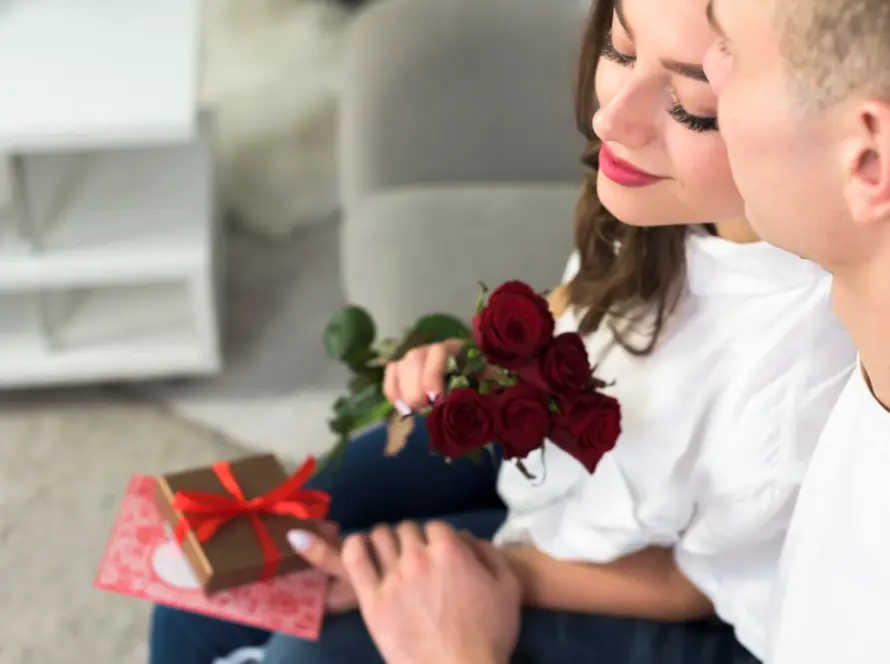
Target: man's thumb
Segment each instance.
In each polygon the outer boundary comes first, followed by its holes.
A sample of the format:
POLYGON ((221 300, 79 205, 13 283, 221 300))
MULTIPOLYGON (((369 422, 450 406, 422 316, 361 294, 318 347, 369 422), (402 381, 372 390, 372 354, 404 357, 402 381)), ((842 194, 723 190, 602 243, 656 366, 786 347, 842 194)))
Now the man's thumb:
POLYGON ((340 555, 339 549, 318 535, 309 531, 301 530, 292 530, 287 535, 288 541, 292 548, 306 560, 312 566, 334 577, 342 578, 346 576, 340 555))

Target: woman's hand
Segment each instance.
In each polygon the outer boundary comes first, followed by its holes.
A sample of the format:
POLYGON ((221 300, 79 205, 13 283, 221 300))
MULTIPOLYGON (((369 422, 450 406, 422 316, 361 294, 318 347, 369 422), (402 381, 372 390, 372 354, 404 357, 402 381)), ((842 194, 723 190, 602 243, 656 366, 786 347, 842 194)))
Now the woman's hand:
POLYGON ((383 389, 385 395, 401 414, 406 415, 413 411, 422 409, 444 390, 444 378, 449 358, 457 355, 465 342, 459 339, 451 339, 444 342, 422 346, 412 349, 401 359, 387 365, 384 378, 383 389))
POLYGON ((295 530, 288 533, 288 540, 293 549, 302 556, 311 566, 324 572, 331 577, 326 596, 326 607, 330 613, 341 613, 358 608, 357 599, 341 559, 341 544, 339 540, 332 538, 326 539, 312 532, 300 530, 295 530))

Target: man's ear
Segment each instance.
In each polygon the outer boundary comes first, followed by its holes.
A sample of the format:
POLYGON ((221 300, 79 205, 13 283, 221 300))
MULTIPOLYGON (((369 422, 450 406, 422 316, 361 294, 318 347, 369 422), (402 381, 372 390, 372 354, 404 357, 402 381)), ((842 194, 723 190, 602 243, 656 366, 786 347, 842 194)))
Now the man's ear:
POLYGON ((853 131, 848 142, 846 199, 854 221, 863 226, 890 219, 890 102, 872 101, 856 106, 853 131))

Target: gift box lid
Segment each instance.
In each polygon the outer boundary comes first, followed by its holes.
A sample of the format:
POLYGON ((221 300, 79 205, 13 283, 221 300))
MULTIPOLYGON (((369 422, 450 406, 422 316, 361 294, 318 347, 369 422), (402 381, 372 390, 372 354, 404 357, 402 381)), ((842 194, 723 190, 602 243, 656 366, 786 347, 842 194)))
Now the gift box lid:
MULTIPOLYGON (((260 580, 267 562, 254 524, 247 514, 226 518, 219 529, 206 541, 199 541, 194 531, 185 532, 181 542, 183 550, 203 588, 209 593, 260 580)), ((157 478, 157 504, 164 519, 174 528, 179 524, 181 515, 174 506, 174 496, 179 492, 198 492, 228 499, 233 498, 210 466, 163 475, 157 478)), ((233 481, 246 500, 256 498, 280 486, 291 477, 273 455, 253 455, 226 463, 233 481)), ((275 573, 282 574, 306 568, 306 561, 292 549, 287 541, 287 534, 291 529, 300 528, 319 531, 320 522, 306 520, 280 513, 256 512, 266 536, 277 551, 275 573)), ((217 520, 215 515, 211 515, 210 520, 217 520)))
POLYGON ((0 152, 37 152, 99 148, 109 146, 180 142, 192 136, 197 118, 197 80, 199 41, 199 0, 3 0, 0 9, 0 152))

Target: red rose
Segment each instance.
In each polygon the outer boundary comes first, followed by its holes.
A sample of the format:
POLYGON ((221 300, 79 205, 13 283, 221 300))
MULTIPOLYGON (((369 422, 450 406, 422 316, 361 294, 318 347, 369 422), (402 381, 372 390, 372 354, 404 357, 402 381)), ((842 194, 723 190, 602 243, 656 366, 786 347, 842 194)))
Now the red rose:
POLYGON ((502 445, 504 459, 524 458, 532 451, 541 447, 549 431, 551 422, 550 404, 548 395, 541 390, 529 384, 519 384, 507 388, 498 397, 498 408, 495 429, 496 440, 502 445))
POLYGON ((554 419, 556 423, 550 435, 552 441, 584 465, 590 473, 594 472, 602 456, 614 447, 621 432, 621 414, 619 402, 612 397, 598 392, 590 392, 567 397, 559 401, 559 409, 554 419))
POLYGON ((491 395, 480 394, 470 387, 453 389, 436 400, 427 419, 427 425, 430 436, 430 447, 446 457, 457 458, 494 440, 494 426, 497 408, 496 398, 491 395))
POLYGON ((519 369, 518 374, 521 378, 555 395, 568 395, 578 393, 591 383, 592 368, 582 338, 576 333, 563 333, 555 337, 536 363, 519 369))
POLYGON ((484 309, 473 321, 474 342, 490 363, 508 370, 516 369, 526 364, 538 355, 553 338, 554 320, 546 300, 521 281, 509 281, 500 286, 491 293, 484 309))

